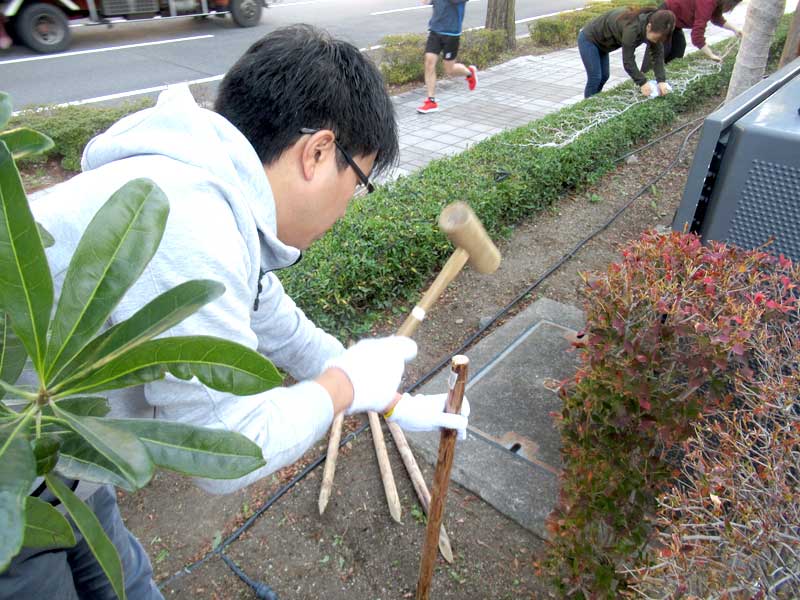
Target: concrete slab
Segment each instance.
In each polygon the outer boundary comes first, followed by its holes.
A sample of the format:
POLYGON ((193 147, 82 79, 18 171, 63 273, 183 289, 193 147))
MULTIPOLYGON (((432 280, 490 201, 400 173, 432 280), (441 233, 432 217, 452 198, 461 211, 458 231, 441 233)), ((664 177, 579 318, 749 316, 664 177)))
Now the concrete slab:
MULTIPOLYGON (((584 321, 583 313, 576 308, 545 299, 540 299, 470 350, 470 377, 467 389, 472 411, 468 439, 458 443, 452 475, 453 479, 520 524, 538 535, 545 536, 544 521, 557 499, 560 438, 549 413, 560 411, 560 401, 555 391, 558 382, 571 376, 577 365, 577 357, 564 337, 568 332, 582 329, 584 321)), ((435 464, 439 440, 438 434, 407 434, 418 459, 435 464)), ((423 387, 423 393, 440 393, 446 386, 449 370, 445 369, 423 387)))

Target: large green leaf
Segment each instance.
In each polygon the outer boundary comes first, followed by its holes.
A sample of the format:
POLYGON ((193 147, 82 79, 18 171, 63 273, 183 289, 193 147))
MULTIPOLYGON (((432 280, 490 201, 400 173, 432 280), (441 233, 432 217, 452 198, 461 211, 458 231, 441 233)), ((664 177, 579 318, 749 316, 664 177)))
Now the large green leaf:
POLYGON ((28 496, 26 500, 26 517, 23 546, 30 548, 54 548, 75 546, 76 541, 72 527, 63 515, 56 509, 48 503, 34 497, 28 496))
POLYGON ((91 221, 78 244, 68 267, 52 326, 48 348, 46 381, 81 350, 104 324, 113 309, 125 293, 139 277, 157 249, 162 237, 169 210, 169 204, 163 192, 151 180, 137 179, 129 182, 112 195, 91 221))
POLYGON ((50 472, 55 466, 58 460, 59 450, 61 443, 60 439, 56 436, 52 435, 42 435, 33 441, 32 446, 36 463, 36 475, 42 476, 50 472))
POLYGON ((90 342, 51 382, 54 383, 63 380, 68 376, 92 366, 102 359, 101 365, 166 331, 192 314, 204 305, 222 295, 225 289, 222 284, 208 280, 192 280, 179 285, 160 295, 143 307, 128 319, 114 326, 90 342))
MULTIPOLYGON (((110 410, 107 398, 97 397, 71 397, 54 402, 62 409, 68 411, 74 415, 100 417, 106 416, 110 410)), ((52 410, 49 406, 43 407, 43 414, 53 414, 52 410)))
POLYGON ((5 142, 15 160, 17 160, 25 156, 41 153, 52 148, 54 144, 51 138, 43 134, 28 128, 16 128, 16 129, 0 132, 0 142, 5 142))
POLYGON ((116 466, 91 446, 77 434, 71 432, 59 436, 62 441, 58 462, 55 468, 56 472, 68 479, 84 480, 102 484, 110 484, 130 492, 136 491, 135 487, 127 480, 116 466))
POLYGON ((53 237, 41 224, 37 223, 37 225, 39 232, 44 248, 52 247, 56 243, 53 237))
MULTIPOLYGON (((12 384, 16 382, 23 370, 27 356, 27 352, 17 336, 16 337, 11 329, 7 314, 0 314, 0 380, 12 384)), ((4 396, 6 392, 5 388, 0 387, 0 399, 4 396)))
POLYGON ((69 387, 63 391, 57 388, 59 393, 77 394, 128 387, 161 379, 167 370, 177 377, 186 380, 196 377, 204 384, 214 389, 239 395, 253 395, 281 384, 281 376, 272 363, 260 354, 237 343, 208 336, 190 336, 151 340, 120 356, 103 367, 73 381, 68 380, 57 387, 69 387))
POLYGON ((114 546, 102 528, 97 518, 89 507, 76 496, 58 477, 47 475, 46 480, 48 487, 64 505, 98 561, 120 600, 126 599, 122 566, 119 556, 114 546))
POLYGON ((8 314, 14 331, 23 343, 37 370, 41 374, 46 348, 46 335, 53 303, 53 284, 39 232, 32 215, 21 183, 18 171, 6 146, 0 141, 0 309, 8 314))
POLYGON ((12 103, 9 95, 4 92, 0 92, 0 129, 4 128, 8 122, 12 114, 12 103))
POLYGON ((266 464, 259 446, 244 436, 237 433, 192 426, 180 423, 150 419, 113 419, 108 422, 115 427, 135 434, 146 446, 154 463, 160 467, 189 475, 219 479, 232 479, 241 477, 266 464))
POLYGON ((28 419, 22 419, 15 424, 0 428, 0 533, 0 572, 5 570, 13 557, 18 553, 23 544, 25 516, 25 501, 36 475, 36 469, 33 451, 27 439, 21 434, 28 419))
POLYGON ((70 428, 82 437, 91 446, 115 466, 123 477, 133 486, 138 489, 146 485, 152 477, 154 469, 153 464, 145 447, 133 434, 111 427, 102 418, 75 415, 61 408, 57 404, 52 407, 55 415, 66 422, 70 428))

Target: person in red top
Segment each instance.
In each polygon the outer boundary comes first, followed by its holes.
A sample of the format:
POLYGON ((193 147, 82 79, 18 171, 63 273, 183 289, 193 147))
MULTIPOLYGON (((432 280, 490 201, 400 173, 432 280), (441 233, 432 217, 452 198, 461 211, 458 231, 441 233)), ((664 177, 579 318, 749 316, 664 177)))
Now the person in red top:
MULTIPOLYGON (((676 20, 676 25, 671 38, 663 43, 665 63, 684 56, 686 48, 686 41, 683 28, 691 28, 691 40, 694 46, 715 62, 722 60, 706 43, 705 33, 708 22, 727 29, 741 37, 741 29, 724 19, 724 13, 731 12, 742 0, 666 0, 659 8, 669 10, 675 14, 676 20)), ((651 66, 646 54, 641 71, 647 71, 651 66)))

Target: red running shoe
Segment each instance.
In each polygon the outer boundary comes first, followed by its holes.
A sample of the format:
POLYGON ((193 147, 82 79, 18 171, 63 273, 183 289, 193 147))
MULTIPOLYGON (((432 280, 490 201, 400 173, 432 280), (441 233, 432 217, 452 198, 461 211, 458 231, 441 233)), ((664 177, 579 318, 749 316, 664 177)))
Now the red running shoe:
POLYGON ((435 112, 439 110, 438 104, 434 99, 429 97, 425 101, 421 106, 417 108, 417 112, 424 114, 435 112))
POLYGON ((470 75, 466 76, 467 84, 468 82, 468 87, 470 91, 474 91, 476 87, 478 82, 477 67, 472 65, 467 68, 470 70, 470 75))

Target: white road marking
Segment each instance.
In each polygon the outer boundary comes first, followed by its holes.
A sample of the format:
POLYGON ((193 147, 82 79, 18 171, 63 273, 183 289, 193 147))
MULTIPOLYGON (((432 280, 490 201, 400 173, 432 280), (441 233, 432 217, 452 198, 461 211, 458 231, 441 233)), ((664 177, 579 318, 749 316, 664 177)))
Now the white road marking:
POLYGON ((279 3, 271 3, 268 8, 278 8, 294 6, 301 5, 314 4, 319 0, 309 0, 307 1, 294 2, 286 3, 281 2, 279 3))
POLYGON ((370 16, 375 16, 394 13, 409 11, 413 10, 428 9, 432 8, 432 5, 420 5, 411 7, 396 9, 389 10, 370 13, 369 12, 370 16))
POLYGON ((542 15, 532 17, 518 20, 515 21, 516 24, 519 24, 527 22, 541 19, 558 15, 570 12, 574 12, 583 10, 583 8, 576 8, 542 15))
POLYGON ((150 46, 190 41, 201 39, 214 38, 213 34, 202 35, 156 41, 101 48, 89 50, 75 51, 49 55, 34 56, 23 58, 0 61, 0 65, 12 64, 43 60, 56 59, 75 56, 121 50, 150 46))
MULTIPOLYGON (((80 105, 95 103, 106 101, 115 100, 132 96, 145 94, 163 91, 172 86, 181 85, 191 85, 207 83, 221 80, 225 74, 221 74, 204 78, 180 82, 161 85, 152 87, 106 95, 87 99, 73 101, 47 106, 62 107, 80 105)), ((13 112, 13 117, 31 111, 25 110, 13 112)))

